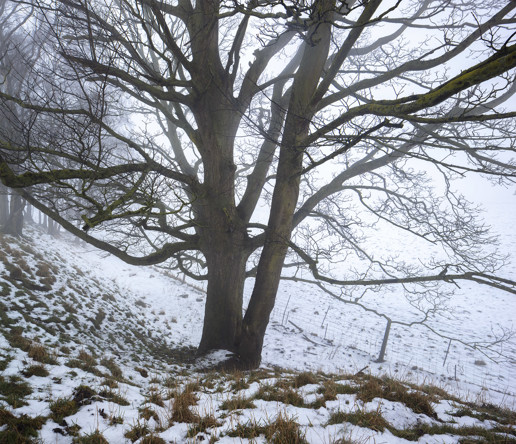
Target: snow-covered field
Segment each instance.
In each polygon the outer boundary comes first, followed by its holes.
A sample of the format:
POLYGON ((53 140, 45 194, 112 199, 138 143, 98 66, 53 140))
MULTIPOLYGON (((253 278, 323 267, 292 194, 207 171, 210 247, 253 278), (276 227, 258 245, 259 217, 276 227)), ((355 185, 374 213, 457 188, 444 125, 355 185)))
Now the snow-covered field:
MULTIPOLYGON (((393 430, 355 425, 348 421, 328 424, 335 413, 377 412, 395 429, 449 423, 451 427, 474 426, 492 429, 494 421, 478 413, 449 416, 467 408, 457 401, 433 399, 434 416, 418 413, 403 404, 378 396, 364 400, 356 393, 369 380, 328 374, 386 375, 422 385, 435 384, 463 400, 514 408, 516 397, 516 340, 512 339, 501 344, 504 357, 495 362, 456 341, 444 339, 425 328, 392 326, 385 362, 376 363, 385 328, 385 320, 352 305, 336 301, 311 285, 287 281, 282 283, 265 340, 261 375, 228 375, 199 373, 196 369, 206 364, 189 362, 201 335, 205 296, 202 289, 181 282, 181 278, 154 267, 132 267, 76 241, 66 234, 56 240, 32 227, 23 243, 8 237, 2 237, 0 271, 0 434, 11 429, 6 415, 50 416, 57 400, 77 398, 77 387, 82 384, 95 390, 95 394, 78 403, 78 412, 45 421, 37 435, 43 443, 88 442, 72 437, 99 431, 109 443, 130 442, 125 433, 141 425, 154 432, 155 442, 198 442, 218 438, 218 442, 249 442, 243 426, 273 424, 279 415, 296 420, 309 443, 361 442, 404 442, 393 430), (194 412, 215 421, 205 434, 190 432, 191 423, 173 419, 174 405, 181 393, 188 393, 187 384, 197 383, 194 412), (18 387, 18 377, 33 388, 20 407, 3 393, 1 387, 18 387), (43 376, 30 375, 26 370, 42 361, 33 350, 35 344, 42 344, 51 356, 43 366, 50 374, 43 376), (283 393, 289 383, 302 399, 296 403, 285 403, 263 392, 283 393), (349 393, 338 393, 321 403, 321 397, 331 381, 350 385, 349 393), (220 409, 223 401, 254 398, 254 407, 226 410, 220 409), (306 385, 294 382, 295 375, 289 371, 313 371, 317 378, 306 385), (51 291, 27 290, 27 281, 51 287, 51 291), (112 362, 120 368, 119 382, 112 383, 112 362), (126 399, 128 406, 115 403, 117 394, 126 399), (155 416, 141 412, 147 407, 155 416), (21 279, 13 269, 21 270, 21 279)), ((454 315, 436 319, 432 327, 442 333, 468 342, 488 340, 501 327, 511 329, 516 311, 515 296, 462 282, 451 303, 454 315)), ((516 234, 513 229, 516 206, 507 204, 507 194, 489 204, 486 220, 501 232, 503 249, 510 253, 516 245, 516 234)), ((394 290, 366 303, 398 320, 406 316, 403 299, 394 290)), ((459 438, 451 432, 422 433, 417 436, 420 442, 459 442, 459 438)), ((515 263, 504 268, 502 276, 516 278, 515 263)), ((266 442, 265 431, 252 442, 266 442)))

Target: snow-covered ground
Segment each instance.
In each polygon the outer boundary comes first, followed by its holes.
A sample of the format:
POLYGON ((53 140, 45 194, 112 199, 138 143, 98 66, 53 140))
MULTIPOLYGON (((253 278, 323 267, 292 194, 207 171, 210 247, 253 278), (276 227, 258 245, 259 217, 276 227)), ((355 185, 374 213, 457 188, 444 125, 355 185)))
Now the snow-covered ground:
MULTIPOLYGON (((130 442, 123 434, 137 425, 144 425, 167 442, 197 442, 218 436, 220 442, 249 442, 243 433, 234 438, 227 434, 238 425, 274 423, 278 414, 296 419, 309 443, 329 443, 345 437, 362 442, 400 442, 404 440, 386 429, 382 432, 349 423, 328 424, 333 413, 378 412, 395 428, 414 427, 420 423, 439 424, 453 419, 455 427, 467 425, 489 428, 495 424, 479 415, 449 416, 463 408, 449 400, 435 400, 435 417, 416 413, 403 404, 376 397, 366 402, 359 400, 356 393, 340 394, 316 406, 323 386, 334 377, 319 375, 316 381, 296 389, 303 399, 304 407, 260 398, 253 400, 255 408, 242 408, 235 413, 221 410, 222 403, 235 397, 251 398, 268 384, 277 392, 283 390, 281 380, 291 381, 295 376, 288 371, 321 371, 327 374, 355 374, 360 370, 367 375, 386 375, 422 385, 435 384, 464 400, 514 407, 516 396, 516 341, 512 339, 502 344, 504 358, 495 362, 455 341, 444 339, 425 328, 392 326, 385 362, 376 363, 385 328, 385 320, 354 306, 336 301, 315 287, 303 283, 287 281, 282 283, 265 340, 262 366, 268 372, 254 379, 250 374, 231 377, 198 373, 194 363, 187 362, 201 336, 205 295, 202 289, 182 282, 180 277, 154 267, 133 267, 64 235, 56 240, 31 227, 23 244, 10 237, 3 237, 1 244, 0 280, 2 284, 0 313, 0 384, 17 385, 15 378, 32 365, 39 365, 30 347, 20 337, 45 346, 53 357, 45 365, 50 375, 25 377, 33 390, 23 406, 12 405, 0 389, 0 425, 2 421, 2 408, 16 415, 49 416, 54 400, 74 398, 79 384, 93 388, 97 394, 61 423, 56 419, 46 421, 38 434, 43 443, 70 443, 74 439, 69 429, 71 425, 78 425, 82 435, 99 430, 109 443, 130 442), (194 411, 204 417, 213 416, 220 425, 209 428, 208 434, 188 437, 189 424, 172 419, 175 398, 192 381, 200 384, 194 411), (110 362, 116 362, 123 374, 115 388, 109 388, 110 362), (49 286, 51 291, 28 290, 23 280, 49 286), (142 420, 142 409, 151 406, 157 417, 142 420), (113 392, 125 398, 129 405, 120 405, 113 401, 113 392), (151 401, 153 392, 164 398, 162 407, 151 401), (26 345, 25 351, 12 345, 15 339, 26 345), (88 354, 94 357, 90 366, 83 364, 88 354), (22 271, 22 278, 17 280, 13 267, 22 271), (230 388, 242 379, 242 388, 230 388)), ((512 295, 462 282, 452 301, 454 317, 441 317, 431 326, 438 331, 468 342, 487 340, 502 327, 511 330, 516 309, 516 299, 512 295)), ((516 206, 508 204, 506 195, 503 200, 490 202, 486 218, 501 234, 503 248, 510 254, 516 245, 514 226, 516 206)), ((394 291, 365 301, 371 306, 401 321, 406 312, 403 298, 394 291)), ((419 436, 419 442, 459 442, 454 433, 428 434, 419 436)), ((512 279, 516 277, 514 262, 504 269, 502 275, 512 279)), ((349 382, 356 387, 368 381, 356 379, 349 382)), ((263 434, 253 442, 266 442, 263 434)), ((0 433, 9 429, 6 419, 0 433)))

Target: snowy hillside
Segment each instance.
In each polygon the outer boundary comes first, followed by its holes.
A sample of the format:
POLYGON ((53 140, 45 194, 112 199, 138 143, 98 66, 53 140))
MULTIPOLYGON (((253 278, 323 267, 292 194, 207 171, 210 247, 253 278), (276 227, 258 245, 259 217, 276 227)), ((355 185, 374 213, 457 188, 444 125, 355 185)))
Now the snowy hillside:
MULTIPOLYGON (((202 360, 195 360, 195 346, 200 339, 205 296, 202 289, 181 282, 180 278, 157 268, 131 267, 77 242, 66 234, 55 239, 30 226, 23 240, 0 236, 0 443, 44 442, 51 443, 273 442, 288 443, 405 442, 516 442, 514 406, 514 342, 505 344, 513 359, 496 364, 457 343, 446 353, 447 342, 424 329, 391 332, 386 362, 374 364, 385 327, 383 322, 356 308, 340 305, 303 284, 288 282, 282 285, 266 338, 262 370, 231 374, 204 370, 227 355, 224 351, 202 360)), ((483 323, 475 322, 477 332, 492 323, 510 321, 512 311, 486 307, 482 312, 483 323)), ((474 312, 471 295, 457 306, 474 312)), ((465 327, 466 336, 476 334, 465 327)), ((452 320, 447 329, 457 328, 452 320)), ((514 307, 507 297, 506 307, 514 307)))

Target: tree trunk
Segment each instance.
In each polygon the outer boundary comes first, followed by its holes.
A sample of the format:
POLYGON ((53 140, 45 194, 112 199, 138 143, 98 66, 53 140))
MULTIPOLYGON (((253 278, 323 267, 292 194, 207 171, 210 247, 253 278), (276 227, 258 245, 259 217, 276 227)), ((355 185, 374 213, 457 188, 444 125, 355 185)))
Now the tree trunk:
POLYGON ((210 248, 206 253, 208 272, 207 298, 205 308, 205 314, 202 337, 199 347, 199 353, 217 349, 235 350, 236 343, 241 332, 242 318, 243 292, 245 280, 245 265, 247 257, 242 250, 242 244, 238 244, 235 238, 242 236, 227 235, 223 233, 219 234, 229 239, 221 239, 210 248))
MULTIPOLYGON (((258 266, 255 285, 243 322, 242 329, 237 348, 241 368, 257 368, 260 364, 264 338, 270 315, 274 306, 282 270, 289 245, 293 224, 293 216, 299 195, 300 177, 303 166, 304 142, 309 130, 309 125, 314 112, 311 102, 324 68, 329 48, 331 26, 328 21, 312 25, 309 42, 305 46, 300 66, 293 83, 280 152, 277 172, 265 242, 258 266)), ((320 0, 313 5, 322 20, 334 9, 334 0, 320 0)))
POLYGON ((23 231, 23 213, 25 202, 20 195, 15 192, 14 191, 11 195, 9 216, 3 228, 3 233, 15 236, 21 236, 23 231))
POLYGON ((7 189, 4 185, 0 183, 0 229, 2 228, 7 221, 9 216, 9 208, 8 193, 7 189))
POLYGON ((33 223, 32 209, 32 205, 28 203, 27 204, 26 209, 24 217, 25 217, 25 222, 29 223, 33 223))

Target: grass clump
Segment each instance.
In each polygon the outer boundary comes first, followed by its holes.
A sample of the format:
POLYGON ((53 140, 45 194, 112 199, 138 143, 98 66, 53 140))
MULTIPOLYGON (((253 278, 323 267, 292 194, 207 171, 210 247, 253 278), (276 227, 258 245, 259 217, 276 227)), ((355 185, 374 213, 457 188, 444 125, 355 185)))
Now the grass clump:
POLYGON ((8 355, 9 356, 1 356, 0 359, 0 372, 5 370, 9 364, 13 359, 13 357, 8 355))
POLYGON ((88 386, 84 385, 80 385, 74 389, 73 395, 73 399, 79 406, 90 404, 97 394, 93 389, 88 386))
POLYGON ((109 444, 109 443, 99 430, 97 430, 89 434, 77 437, 73 439, 72 444, 109 444))
POLYGON ((377 431, 382 432, 387 428, 391 429, 389 423, 383 418, 379 409, 372 411, 364 411, 359 409, 354 412, 347 413, 340 411, 333 413, 328 421, 328 425, 335 424, 340 424, 346 422, 362 427, 371 429, 377 431))
POLYGON ((197 434, 206 432, 207 429, 219 426, 219 424, 216 419, 213 415, 207 415, 203 417, 197 417, 195 422, 190 426, 187 432, 187 437, 192 438, 198 435, 197 434))
POLYGON ((34 364, 36 365, 31 365, 20 372, 24 375, 24 376, 28 378, 32 376, 45 377, 49 375, 49 373, 45 366, 40 364, 34 364))
POLYGON ((231 399, 226 400, 220 405, 220 409, 225 410, 232 411, 242 409, 251 409, 256 407, 252 400, 239 395, 231 399))
POLYGON ((411 428, 403 429, 396 429, 390 426, 389 429, 393 435, 407 440, 416 441, 423 435, 456 435, 464 437, 458 441, 463 444, 476 442, 489 443, 516 443, 516 431, 511 427, 496 426, 490 429, 484 427, 474 426, 455 427, 449 424, 427 424, 423 423, 411 428))
POLYGON ((172 421, 183 422, 189 422, 191 423, 197 421, 197 416, 190 410, 190 406, 196 405, 198 399, 193 391, 187 387, 186 387, 184 391, 174 395, 173 412, 171 417, 172 421))
POLYGON ((516 412, 508 409, 495 406, 491 404, 484 404, 479 406, 470 405, 475 408, 475 412, 470 408, 462 407, 451 415, 457 417, 469 416, 483 421, 488 420, 494 421, 504 425, 512 425, 516 424, 516 412))
POLYGON ((267 384, 263 384, 265 385, 261 385, 258 391, 255 396, 255 399, 261 399, 267 401, 272 401, 281 402, 285 404, 289 404, 298 407, 304 407, 305 405, 303 398, 294 390, 289 386, 285 386, 282 384, 276 384, 275 386, 267 384))
POLYGON ((317 384, 318 380, 317 376, 310 372, 303 372, 298 374, 294 377, 293 384, 294 388, 297 388, 302 387, 306 385, 313 384, 317 384))
POLYGON ((140 444, 167 444, 167 442, 162 438, 158 436, 151 434, 144 437, 143 438, 140 442, 140 444))
POLYGON ((295 418, 290 418, 286 415, 280 414, 273 423, 269 424, 266 428, 266 434, 267 441, 273 444, 307 444, 304 433, 301 430, 299 425, 295 420, 295 418))
POLYGON ((28 350, 28 356, 34 360, 41 363, 52 364, 57 364, 56 360, 48 351, 46 347, 40 344, 32 344, 28 350))
POLYGON ((77 358, 69 359, 66 363, 67 366, 73 368, 79 368, 85 371, 90 372, 94 374, 99 374, 97 367, 96 369, 97 362, 95 357, 84 350, 80 350, 77 356, 77 358))
POLYGON ((113 358, 105 358, 101 359, 100 364, 107 368, 110 372, 113 378, 118 379, 122 379, 123 375, 122 371, 118 365, 113 358))
POLYGON ((139 409, 139 415, 141 419, 142 417, 145 421, 149 421, 152 418, 155 422, 159 423, 159 417, 157 413, 151 408, 147 406, 139 409))
POLYGON ((428 395, 417 390, 410 390, 400 382, 389 378, 382 378, 370 377, 359 388, 357 392, 357 398, 365 402, 369 402, 376 398, 381 398, 396 402, 401 402, 416 413, 421 413, 431 417, 435 418, 436 414, 432 405, 433 398, 428 395))
POLYGON ((31 395, 33 391, 30 385, 22 378, 13 374, 6 379, 2 376, 0 376, 0 398, 6 401, 10 405, 14 408, 17 408, 28 404, 23 400, 26 396, 31 395))
POLYGON ((274 421, 261 426, 258 422, 249 420, 246 424, 239 424, 227 433, 229 437, 237 437, 241 439, 246 439, 253 440, 257 438, 261 435, 264 435, 268 443, 277 444, 307 444, 304 433, 301 430, 299 425, 294 418, 280 413, 274 421))
POLYGON ((147 397, 146 398, 146 402, 154 404, 161 407, 164 407, 164 401, 162 395, 158 389, 154 387, 152 388, 151 388, 147 397))
POLYGON ((121 395, 122 394, 117 393, 111 389, 104 389, 99 392, 99 396, 100 396, 110 401, 120 405, 123 406, 127 406, 131 404, 121 395))
POLYGON ((249 388, 250 385, 249 382, 244 376, 243 372, 239 371, 235 371, 235 372, 231 374, 233 381, 230 387, 230 391, 236 392, 249 388))
POLYGON ((338 394, 356 394, 358 391, 358 387, 353 386, 345 384, 338 383, 333 380, 326 380, 323 384, 317 391, 317 393, 323 395, 323 399, 326 401, 331 400, 336 400, 338 394))
POLYGON ((20 444, 30 442, 30 438, 36 438, 38 434, 38 430, 40 430, 47 419, 39 416, 32 418, 24 414, 19 417, 4 409, 0 409, 0 442, 4 444, 20 444))
POLYGON ((149 434, 150 430, 146 423, 141 424, 138 420, 137 423, 133 425, 134 426, 123 435, 132 442, 134 442, 146 435, 149 434))
POLYGON ((78 412, 79 408, 78 404, 74 399, 66 398, 59 398, 49 403, 49 408, 51 412, 51 418, 58 424, 62 423, 63 419, 74 414, 78 412))

